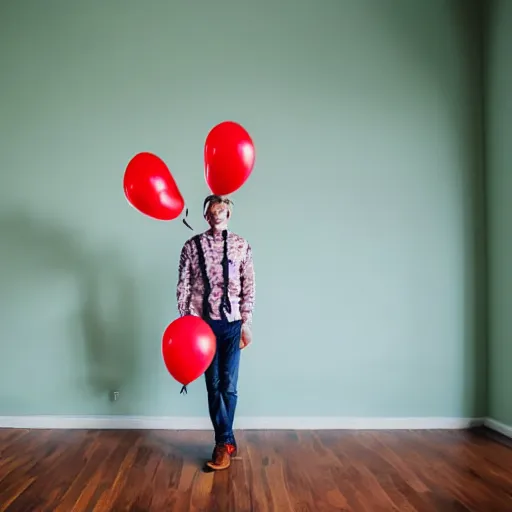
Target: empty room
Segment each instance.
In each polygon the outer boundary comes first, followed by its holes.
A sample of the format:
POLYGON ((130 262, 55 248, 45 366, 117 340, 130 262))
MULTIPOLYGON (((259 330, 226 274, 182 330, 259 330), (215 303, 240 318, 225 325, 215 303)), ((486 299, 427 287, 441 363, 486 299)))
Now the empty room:
POLYGON ((442 0, 112 0, 108 1, 4 0, 0 3, 0 512, 328 511, 511 512, 512 504, 512 144, 512 1, 442 0))

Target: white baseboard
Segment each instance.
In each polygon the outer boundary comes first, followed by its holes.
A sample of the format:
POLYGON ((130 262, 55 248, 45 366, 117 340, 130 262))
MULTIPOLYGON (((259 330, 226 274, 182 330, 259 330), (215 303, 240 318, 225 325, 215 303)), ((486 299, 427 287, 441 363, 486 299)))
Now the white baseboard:
MULTIPOLYGON (((240 417, 235 420, 235 429, 240 430, 399 430, 466 429, 484 424, 484 419, 432 417, 392 418, 319 417, 318 417, 240 417)), ((181 430, 210 430, 212 426, 208 417, 161 417, 139 416, 0 416, 0 428, 47 429, 128 429, 181 430)))
POLYGON ((495 420, 491 418, 485 418, 484 425, 490 429, 495 431, 507 437, 512 438, 512 427, 500 422, 495 420))

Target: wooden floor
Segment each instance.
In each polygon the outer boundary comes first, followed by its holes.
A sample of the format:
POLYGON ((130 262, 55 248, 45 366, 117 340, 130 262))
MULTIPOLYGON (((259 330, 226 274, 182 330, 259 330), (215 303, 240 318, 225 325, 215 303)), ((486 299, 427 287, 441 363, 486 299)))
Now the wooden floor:
POLYGON ((105 511, 159 512, 218 511, 361 511, 419 511, 438 512, 451 511, 512 512, 512 448, 496 441, 488 431, 391 431, 387 432, 311 431, 245 432, 237 434, 241 452, 229 470, 217 474, 202 472, 202 462, 211 452, 211 434, 206 432, 128 431, 0 430, 0 511, 54 512, 105 511))

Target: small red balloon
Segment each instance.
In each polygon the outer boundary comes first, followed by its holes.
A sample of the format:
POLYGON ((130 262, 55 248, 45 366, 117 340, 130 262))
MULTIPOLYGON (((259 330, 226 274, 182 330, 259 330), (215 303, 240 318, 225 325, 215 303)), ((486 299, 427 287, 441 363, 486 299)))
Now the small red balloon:
POLYGON ((248 133, 240 124, 230 121, 225 121, 215 126, 209 133, 206 139, 204 148, 205 176, 206 181, 213 194, 226 195, 238 190, 247 180, 252 172, 255 160, 255 150, 252 139, 248 133))
POLYGON ((164 161, 153 153, 143 152, 133 156, 126 169, 124 176, 124 190, 126 197, 130 204, 144 214, 159 220, 172 220, 178 217, 184 209, 185 203, 174 179, 164 161))
POLYGON ((210 326, 202 319, 196 316, 186 315, 173 321, 165 330, 162 340, 162 353, 165 365, 170 374, 179 382, 185 386, 195 380, 206 371, 213 359, 216 351, 216 338, 210 326))

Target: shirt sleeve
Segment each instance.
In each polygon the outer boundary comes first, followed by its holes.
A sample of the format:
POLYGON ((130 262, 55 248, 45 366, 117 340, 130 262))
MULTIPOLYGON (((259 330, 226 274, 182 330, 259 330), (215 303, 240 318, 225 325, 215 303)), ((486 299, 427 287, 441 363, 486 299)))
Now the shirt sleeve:
POLYGON ((243 325, 251 326, 252 322, 252 315, 254 307, 255 297, 255 278, 253 256, 251 248, 249 244, 241 268, 241 299, 240 308, 243 325))
POLYGON ((188 244, 185 244, 182 249, 179 262, 178 276, 177 291, 176 290, 178 312, 180 316, 190 315, 191 283, 191 261, 188 244))

